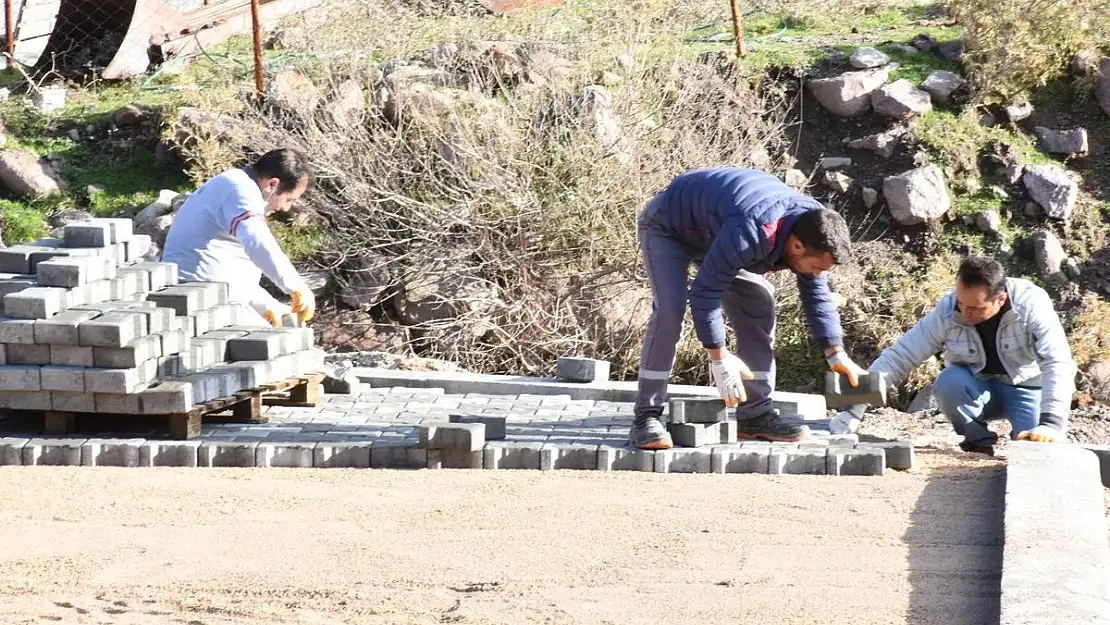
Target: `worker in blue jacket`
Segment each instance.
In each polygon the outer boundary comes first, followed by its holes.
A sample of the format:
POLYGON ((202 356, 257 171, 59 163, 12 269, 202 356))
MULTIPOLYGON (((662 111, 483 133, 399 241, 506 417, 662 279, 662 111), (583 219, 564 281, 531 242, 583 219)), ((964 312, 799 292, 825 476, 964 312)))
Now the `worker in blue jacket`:
POLYGON ((713 380, 726 406, 735 407, 739 438, 792 442, 806 437, 806 427, 784 420, 771 403, 775 377, 774 336, 776 307, 773 287, 762 274, 787 268, 796 273, 801 301, 809 329, 824 353, 831 370, 844 374, 854 386, 865 371, 851 360, 842 347, 843 332, 825 272, 850 254, 850 237, 844 218, 812 198, 798 193, 770 174, 748 169, 720 167, 682 173, 646 205, 637 222, 638 237, 654 301, 641 356, 634 424, 629 435, 632 443, 642 449, 669 449, 673 443, 661 420, 688 299, 697 336, 708 353, 713 380), (725 315, 737 336, 735 354, 726 350, 725 315), (688 270, 691 262, 701 265, 688 289, 688 270))

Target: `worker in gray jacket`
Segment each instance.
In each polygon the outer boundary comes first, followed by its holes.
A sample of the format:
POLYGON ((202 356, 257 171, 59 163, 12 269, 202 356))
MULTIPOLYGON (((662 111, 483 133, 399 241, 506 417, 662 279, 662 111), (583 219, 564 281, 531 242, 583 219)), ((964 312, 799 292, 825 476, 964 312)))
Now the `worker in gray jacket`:
MULTIPOLYGON (((1075 385, 1076 369, 1062 324, 1046 291, 1026 280, 1006 277, 1002 266, 991 258, 969 257, 959 267, 955 289, 940 299, 935 308, 871 365, 869 373, 886 373, 888 385, 897 383, 928 358, 943 349, 945 366, 934 383, 938 406, 963 438, 962 450, 992 454, 997 437, 987 426, 987 421, 1006 417, 1011 423, 1013 439, 1047 442, 1064 441, 1075 385)), ((833 433, 856 432, 867 405, 857 405, 840 412, 829 424, 833 433)))

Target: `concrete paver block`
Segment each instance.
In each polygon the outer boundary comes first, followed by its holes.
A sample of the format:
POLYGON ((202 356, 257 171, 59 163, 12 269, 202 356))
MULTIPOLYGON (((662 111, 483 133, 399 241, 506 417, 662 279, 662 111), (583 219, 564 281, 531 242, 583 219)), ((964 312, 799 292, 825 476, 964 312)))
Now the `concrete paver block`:
POLYGON ((255 467, 262 468, 313 468, 316 442, 294 443, 260 442, 255 451, 255 467))
POLYGON ((23 448, 30 439, 26 438, 12 437, 0 437, 0 466, 22 466, 23 448))
POLYGON ((769 457, 768 472, 774 474, 807 475, 825 475, 827 467, 827 448, 816 448, 777 449, 772 447, 769 457))
POLYGON ((40 366, 14 365, 0 366, 0 391, 37 391, 41 390, 40 366))
POLYGON ((597 470, 599 445, 573 443, 563 444, 545 443, 541 449, 540 460, 540 470, 597 470))
POLYGON ((192 370, 191 364, 192 360, 190 354, 173 354, 173 355, 156 358, 157 365, 156 374, 157 378, 165 378, 185 374, 192 370))
POLYGON ((133 266, 126 266, 118 268, 117 277, 118 280, 125 280, 127 285, 135 287, 135 293, 141 293, 145 294, 151 292, 151 276, 150 272, 133 266))
POLYGON ((141 405, 140 396, 136 393, 127 394, 119 393, 94 393, 94 401, 97 413, 128 415, 141 414, 141 405))
POLYGON ((0 407, 16 410, 41 411, 47 411, 52 409, 52 400, 50 391, 8 391, 0 393, 0 407))
POLYGON ((147 317, 138 313, 127 311, 112 311, 90 320, 82 322, 78 327, 79 341, 82 346, 123 348, 131 344, 137 339, 147 334, 145 325, 147 317))
POLYGON ((35 327, 36 321, 32 319, 16 319, 0 318, 0 343, 7 344, 28 344, 35 343, 35 327))
POLYGON ((913 444, 909 441, 893 441, 891 442, 886 442, 864 443, 859 445, 860 448, 878 448, 883 450, 885 454, 885 467, 898 470, 907 470, 912 469, 914 465, 915 455, 913 444))
POLYGON ((141 450, 146 441, 140 438, 130 439, 107 439, 91 439, 82 446, 82 466, 143 467, 141 450))
POLYGON ((9 293, 4 296, 4 314, 8 317, 18 319, 49 319, 64 309, 65 289, 54 287, 31 287, 15 293, 9 293))
POLYGON ((769 472, 769 463, 770 445, 761 445, 745 442, 738 446, 718 447, 713 449, 711 463, 713 473, 750 473, 765 474, 769 472))
POLYGON ((139 391, 155 379, 157 371, 157 362, 152 360, 141 363, 138 367, 109 369, 92 368, 85 370, 85 387, 88 392, 101 393, 117 393, 121 394, 134 393, 139 391))
POLYGON ((313 455, 314 460, 313 465, 317 468, 369 468, 371 464, 371 444, 361 442, 319 442, 315 447, 313 455))
POLYGON ((110 243, 118 243, 127 241, 132 237, 133 229, 133 223, 131 219, 123 218, 97 218, 87 222, 94 224, 105 224, 109 227, 110 243))
POLYGON ((239 306, 235 304, 222 304, 211 309, 211 324, 212 330, 219 330, 238 323, 238 314, 239 306))
POLYGON ((144 334, 159 334, 170 331, 171 325, 176 315, 172 309, 159 307, 132 307, 125 310, 130 314, 136 314, 145 317, 144 330, 144 334))
POLYGON ((426 468, 427 460, 427 450, 418 447, 415 443, 402 440, 379 440, 373 440, 370 452, 371 468, 410 469, 421 469, 426 468))
POLYGON ((167 355, 181 353, 189 350, 191 342, 191 340, 187 332, 183 330, 166 330, 156 334, 160 340, 160 350, 163 355, 167 355))
POLYGON ((0 298, 10 293, 20 292, 29 288, 38 286, 37 281, 30 277, 13 277, 0 279, 0 298))
POLYGON ((540 466, 540 454, 543 444, 539 442, 502 442, 487 444, 483 451, 483 468, 488 469, 538 470, 540 466))
POLYGON ((44 345, 79 345, 79 324, 94 319, 101 314, 96 311, 74 309, 64 311, 48 319, 35 320, 33 328, 33 342, 44 345))
POLYGON ((203 441, 199 440, 179 441, 151 441, 147 440, 140 448, 140 466, 163 467, 198 467, 198 450, 203 441))
POLYGON ((699 423, 668 423, 666 427, 671 436, 675 446, 691 448, 700 447, 710 444, 718 444, 719 431, 714 424, 710 425, 699 423))
POLYGON ((282 355, 282 347, 284 342, 284 335, 275 333, 252 333, 244 337, 229 339, 226 344, 227 356, 229 362, 244 360, 250 361, 265 360, 272 360, 282 355))
POLYGON ((100 368, 123 369, 138 367, 141 363, 158 358, 162 355, 161 346, 161 337, 157 335, 145 335, 137 338, 125 347, 120 348, 112 347, 93 347, 94 366, 100 368))
POLYGON ((0 248, 0 272, 7 274, 27 275, 31 273, 30 262, 30 255, 37 249, 33 246, 18 245, 5 248, 0 248))
POLYGON ((882 449, 845 449, 832 447, 827 450, 826 463, 826 474, 837 476, 883 476, 885 469, 885 455, 882 449))
POLYGON ((467 451, 448 449, 428 449, 426 455, 426 468, 431 469, 479 469, 483 468, 484 455, 482 450, 474 451, 467 451))
POLYGON ((574 357, 560 357, 557 362, 557 377, 568 382, 587 383, 609 380, 611 364, 607 361, 588 358, 574 357))
POLYGON ((840 408, 860 404, 867 404, 873 406, 885 406, 887 402, 887 380, 884 373, 866 374, 860 377, 858 387, 852 387, 846 377, 841 374, 829 371, 826 375, 826 403, 829 408, 840 408))
POLYGON ((481 423, 485 425, 484 436, 486 441, 495 440, 504 440, 506 437, 506 417, 493 415, 453 413, 449 415, 449 423, 481 423))
POLYGON ((80 438, 62 438, 58 439, 42 438, 31 438, 22 449, 22 465, 27 466, 81 466, 82 448, 88 439, 80 438))
POLYGON ((198 467, 236 467, 251 468, 255 467, 257 442, 229 442, 205 441, 198 448, 198 467))
POLYGON ((51 409, 55 411, 69 412, 90 413, 96 412, 95 395, 83 391, 77 392, 51 391, 50 395, 51 399, 51 409))
POLYGON ((77 393, 85 393, 85 386, 84 379, 86 369, 77 367, 43 366, 40 371, 42 390, 63 391, 77 393))
POLYGON ((717 398, 682 398, 669 401, 668 420, 673 423, 698 423, 705 424, 722 422, 728 420, 728 410, 723 401, 717 398))
POLYGON ((124 262, 132 263, 138 261, 148 253, 152 247, 152 238, 148 235, 133 234, 132 237, 124 242, 124 262))
POLYGON ((167 287, 176 286, 179 282, 178 266, 174 263, 150 262, 141 262, 135 264, 133 267, 147 272, 150 277, 150 284, 149 291, 159 291, 167 287))
POLYGON ((598 471, 629 471, 654 472, 655 464, 655 451, 624 447, 599 446, 598 453, 598 471))
POLYGON ((710 473, 712 468, 712 449, 671 449, 655 451, 655 473, 710 473))
POLYGON ((71 288, 83 285, 95 281, 105 279, 105 264, 101 259, 93 257, 56 257, 38 263, 36 267, 38 282, 43 286, 71 288))
POLYGON ((426 449, 441 449, 472 452, 481 450, 485 444, 485 423, 437 423, 435 424, 420 424, 417 429, 419 435, 420 447, 426 449))
POLYGON ((57 366, 93 367, 93 349, 95 348, 70 345, 49 345, 50 365, 57 366))
POLYGON ((139 393, 141 413, 146 414, 163 414, 186 413, 194 407, 192 385, 188 382, 177 380, 168 380, 156 383, 139 393))
POLYGON ((71 248, 105 248, 112 244, 112 229, 109 223, 91 221, 71 223, 64 226, 64 234, 65 246, 71 248))
POLYGON ((187 317, 202 309, 201 301, 204 296, 204 290, 179 286, 170 286, 147 294, 146 299, 154 303, 158 306, 173 309, 178 317, 187 317))
POLYGON ((227 304, 229 300, 229 284, 222 282, 198 281, 189 281, 179 283, 179 287, 201 290, 200 303, 200 308, 205 309, 211 309, 217 306, 227 304))

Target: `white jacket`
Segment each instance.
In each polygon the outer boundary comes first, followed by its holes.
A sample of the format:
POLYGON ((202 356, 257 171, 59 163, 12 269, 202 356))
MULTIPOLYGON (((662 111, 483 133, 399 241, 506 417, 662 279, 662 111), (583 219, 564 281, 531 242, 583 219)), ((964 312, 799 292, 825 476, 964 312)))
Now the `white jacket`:
MULTIPOLYGON (((1064 329, 1047 292, 1026 280, 1008 277, 1005 286, 1012 306, 1002 315, 997 332, 997 354, 1008 375, 1003 379, 1008 384, 1042 387, 1041 423, 1065 431, 1075 389, 1076 368, 1064 329)), ((870 368, 870 372, 885 372, 891 385, 900 382, 916 367, 943 348, 945 364, 965 366, 978 376, 986 366, 986 355, 978 331, 957 312, 954 291, 938 300, 937 306, 897 342, 885 350, 870 368)))
POLYGON ((187 199, 178 210, 168 234, 163 253, 163 261, 177 263, 182 280, 228 282, 231 301, 248 305, 261 314, 272 307, 277 301, 259 285, 263 273, 283 292, 287 294, 304 288, 304 283, 266 224, 264 213, 266 203, 258 186, 243 169, 230 169, 209 180, 187 199))

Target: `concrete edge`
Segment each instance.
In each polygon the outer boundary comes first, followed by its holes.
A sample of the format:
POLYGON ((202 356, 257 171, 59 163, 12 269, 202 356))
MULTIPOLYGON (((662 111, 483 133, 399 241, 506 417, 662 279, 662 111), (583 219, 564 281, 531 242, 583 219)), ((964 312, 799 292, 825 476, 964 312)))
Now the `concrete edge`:
POLYGON ((1078 445, 1014 442, 1009 449, 1006 472, 1003 563, 1001 580, 1000 625, 1055 625, 1061 623, 1110 623, 1110 547, 1099 461, 1095 453, 1078 445))
MULTIPOLYGON (((637 383, 616 381, 577 383, 548 378, 455 372, 420 372, 375 368, 357 367, 352 370, 360 381, 373 387, 440 388, 449 394, 465 394, 470 393, 528 395, 565 395, 574 400, 586 400, 634 403, 637 383)), ((809 420, 827 419, 825 396, 821 395, 776 391, 774 397, 776 407, 784 412, 798 414, 809 420)), ((668 385, 668 396, 672 398, 693 397, 717 397, 716 389, 708 386, 668 385)))
POLYGON ((489 441, 476 451, 435 450, 422 448, 414 439, 395 439, 366 442, 296 442, 200 440, 178 441, 133 439, 39 438, 0 438, 0 466, 170 467, 313 468, 374 468, 401 469, 440 468, 622 470, 669 473, 747 473, 882 476, 886 469, 906 469, 906 461, 912 463, 911 443, 862 443, 811 447, 753 442, 676 449, 656 452, 601 442, 555 443, 512 441, 489 441))

